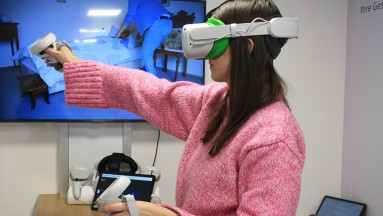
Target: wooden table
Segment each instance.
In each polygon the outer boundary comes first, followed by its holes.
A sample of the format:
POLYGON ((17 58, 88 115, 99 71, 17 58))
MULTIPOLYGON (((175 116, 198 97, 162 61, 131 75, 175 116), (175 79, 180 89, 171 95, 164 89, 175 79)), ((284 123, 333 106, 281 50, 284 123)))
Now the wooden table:
POLYGON ((161 49, 156 49, 154 55, 154 65, 156 65, 156 61, 158 53, 159 54, 163 54, 164 56, 164 72, 167 72, 168 56, 174 56, 177 58, 176 62, 176 66, 175 75, 173 79, 173 81, 175 81, 177 80, 178 70, 181 58, 184 60, 183 71, 182 75, 185 76, 186 76, 187 63, 187 59, 184 56, 183 52, 181 51, 161 49))
MULTIPOLYGON (((19 48, 19 42, 17 25, 20 23, 0 23, 0 39, 4 39, 9 41, 11 46, 12 52, 12 57, 15 53, 14 46, 14 41, 15 39, 16 47, 16 52, 19 48)), ((14 60, 13 63, 15 67, 16 65, 15 61, 14 60)))
POLYGON ((40 194, 37 200, 36 211, 35 215, 38 216, 102 216, 103 214, 99 212, 91 210, 91 209, 90 205, 70 205, 66 204, 66 197, 61 197, 57 194, 40 194))
POLYGON ((47 84, 42 80, 39 74, 31 74, 29 75, 25 75, 16 77, 20 84, 20 88, 22 93, 21 96, 29 95, 31 100, 31 110, 34 110, 36 106, 36 96, 40 95, 44 95, 45 102, 50 105, 49 97, 49 93, 47 84))

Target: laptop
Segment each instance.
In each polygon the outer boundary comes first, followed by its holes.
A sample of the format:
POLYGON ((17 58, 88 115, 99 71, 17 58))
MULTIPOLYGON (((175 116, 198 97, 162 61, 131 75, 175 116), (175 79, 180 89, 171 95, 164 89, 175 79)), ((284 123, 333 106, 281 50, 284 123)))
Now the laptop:
POLYGON ((101 194, 118 178, 121 176, 127 176, 131 181, 131 182, 121 195, 125 195, 129 194, 134 196, 135 200, 138 200, 150 202, 156 178, 154 175, 134 174, 129 173, 127 174, 104 172, 100 174, 96 188, 94 197, 91 205, 91 209, 97 211, 99 207, 96 205, 96 201, 101 194))
POLYGON ((324 196, 324 197, 315 215, 318 216, 365 216, 366 214, 367 209, 367 205, 363 203, 356 202, 344 199, 334 197, 330 196, 324 196))

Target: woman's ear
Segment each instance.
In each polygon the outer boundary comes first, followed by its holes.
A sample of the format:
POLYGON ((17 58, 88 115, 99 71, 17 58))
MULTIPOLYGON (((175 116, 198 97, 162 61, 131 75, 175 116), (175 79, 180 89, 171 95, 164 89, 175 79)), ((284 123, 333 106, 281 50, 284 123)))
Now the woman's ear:
POLYGON ((249 53, 251 53, 254 47, 254 41, 249 38, 248 39, 248 45, 249 53))

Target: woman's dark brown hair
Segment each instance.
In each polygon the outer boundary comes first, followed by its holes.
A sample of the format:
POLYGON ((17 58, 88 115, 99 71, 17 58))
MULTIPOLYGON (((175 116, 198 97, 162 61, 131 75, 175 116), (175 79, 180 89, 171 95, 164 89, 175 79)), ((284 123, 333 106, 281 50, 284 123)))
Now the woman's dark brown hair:
MULTIPOLYGON (((276 71, 273 65, 273 59, 267 46, 265 40, 265 36, 253 36, 247 37, 230 38, 230 47, 232 55, 232 60, 229 91, 224 99, 221 103, 215 115, 209 124, 206 132, 202 140, 204 144, 210 141, 214 142, 209 153, 212 156, 216 156, 223 147, 236 133, 245 122, 256 112, 266 106, 278 100, 282 100, 287 104, 285 96, 285 83, 276 71), (254 47, 250 52, 249 47, 249 39, 254 42, 254 47), (227 124, 223 125, 225 117, 227 120, 227 124)), ((212 17, 219 19, 226 24, 235 23, 248 23, 258 17, 262 18, 266 20, 273 16, 280 13, 275 4, 270 0, 232 0, 224 3, 212 13, 212 17)), ((287 39, 278 39, 278 42, 281 47, 287 42, 287 39)))

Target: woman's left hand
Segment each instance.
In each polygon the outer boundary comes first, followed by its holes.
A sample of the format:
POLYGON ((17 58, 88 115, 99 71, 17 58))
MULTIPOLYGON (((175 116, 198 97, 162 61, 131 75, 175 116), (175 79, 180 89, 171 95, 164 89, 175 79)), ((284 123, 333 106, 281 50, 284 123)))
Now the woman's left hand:
POLYGON ((104 205, 99 207, 98 211, 100 212, 107 213, 111 213, 111 215, 117 215, 126 216, 130 216, 129 212, 128 212, 126 207, 124 203, 112 203, 114 204, 104 205))
MULTIPOLYGON (((165 208, 153 203, 140 201, 136 201, 136 205, 138 209, 139 213, 140 216, 154 216, 152 215, 161 216, 175 216, 179 215, 175 212, 174 212, 169 209, 165 208)), ((124 203, 116 203, 112 204, 106 205, 99 207, 98 211, 105 213, 113 213, 110 215, 117 216, 130 216, 129 212, 127 208, 124 203)))

